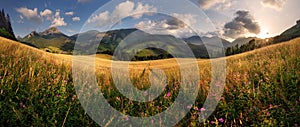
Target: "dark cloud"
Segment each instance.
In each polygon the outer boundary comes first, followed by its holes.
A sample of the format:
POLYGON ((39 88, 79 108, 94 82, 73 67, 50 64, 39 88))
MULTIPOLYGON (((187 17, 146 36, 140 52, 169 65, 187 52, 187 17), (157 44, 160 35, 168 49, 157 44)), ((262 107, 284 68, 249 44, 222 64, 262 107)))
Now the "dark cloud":
POLYGON ((168 25, 168 28, 166 29, 179 29, 187 27, 187 25, 183 22, 175 18, 172 18, 168 20, 164 23, 168 25))
POLYGON ((249 12, 250 11, 237 11, 236 14, 237 15, 232 21, 225 24, 224 27, 224 36, 231 37, 231 38, 235 38, 240 36, 243 35, 250 33, 255 34, 259 34, 260 32, 260 27, 253 17, 249 12))

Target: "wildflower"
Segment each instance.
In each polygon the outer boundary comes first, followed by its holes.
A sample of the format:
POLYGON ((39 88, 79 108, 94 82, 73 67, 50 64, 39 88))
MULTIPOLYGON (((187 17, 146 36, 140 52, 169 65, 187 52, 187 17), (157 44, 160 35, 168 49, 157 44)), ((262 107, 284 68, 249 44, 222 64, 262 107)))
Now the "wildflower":
POLYGON ((273 105, 271 104, 269 104, 269 108, 273 108, 273 105))
POLYGON ((225 121, 223 120, 225 119, 221 118, 217 120, 219 120, 219 122, 223 123, 225 121))
POLYGON ((116 100, 121 101, 120 97, 116 97, 116 100))
POLYGON ((212 96, 215 97, 217 95, 214 93, 212 93, 212 96))
POLYGON ((144 118, 145 114, 143 111, 141 114, 144 118))
POLYGON ((129 120, 129 119, 127 115, 123 118, 127 121, 129 120))
POLYGON ((202 112, 206 110, 205 108, 201 108, 200 111, 202 112))
POLYGON ((63 80, 63 83, 67 83, 67 80, 63 80))
POLYGON ((22 106, 23 109, 27 107, 22 103, 24 102, 20 102, 19 104, 21 108, 22 106))
POLYGON ((249 112, 252 112, 254 110, 251 108, 250 107, 249 112))
POLYGON ((162 108, 159 106, 157 106, 157 109, 160 110, 162 108))
POLYGON ((270 115, 270 112, 265 113, 268 115, 270 115))
POLYGON ((72 98, 72 102, 73 101, 76 99, 76 95, 75 94, 72 98))
POLYGON ((171 95, 171 93, 169 91, 167 94, 167 97, 170 97, 171 95))
POLYGON ((152 125, 154 122, 153 118, 151 121, 152 125))
POLYGON ((168 92, 164 97, 165 99, 171 96, 171 92, 168 92))
POLYGON ((192 106, 188 105, 190 106, 187 106, 187 109, 191 109, 192 106))
POLYGON ((199 110, 198 107, 194 107, 194 110, 199 110))
POLYGON ((59 94, 56 94, 56 97, 59 97, 59 94))

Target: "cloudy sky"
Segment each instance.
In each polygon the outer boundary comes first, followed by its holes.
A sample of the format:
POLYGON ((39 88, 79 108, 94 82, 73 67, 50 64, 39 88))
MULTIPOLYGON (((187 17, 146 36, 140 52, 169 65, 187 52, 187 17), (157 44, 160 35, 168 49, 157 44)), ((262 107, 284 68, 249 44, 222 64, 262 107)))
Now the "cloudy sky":
MULTIPOLYGON (((124 19, 114 26, 115 29, 122 28, 138 28, 151 33, 153 31, 161 33, 171 34, 178 37, 183 37, 192 36, 195 31, 204 35, 208 35, 213 32, 218 33, 218 35, 228 39, 232 39, 245 36, 257 36, 262 38, 274 36, 279 34, 288 28, 294 25, 300 17, 299 9, 300 1, 298 0, 213 0, 189 0, 195 5, 203 10, 216 29, 216 31, 200 30, 201 29, 192 31, 189 26, 192 26, 200 23, 197 19, 197 15, 190 13, 188 9, 186 9, 181 13, 173 13, 168 16, 164 15, 154 14, 159 11, 157 6, 140 2, 133 2, 124 0, 115 6, 102 12, 94 13, 95 11, 106 3, 110 2, 110 0, 31 0, 32 1, 24 0, 0 0, 1 2, 0 8, 4 8, 11 18, 14 31, 16 35, 22 37, 33 31, 42 31, 50 27, 57 27, 64 33, 68 35, 72 35, 80 31, 84 24, 93 24, 90 29, 99 27, 115 19, 126 16, 129 13, 141 13, 139 14, 130 16, 124 19), (151 13, 142 13, 144 12, 153 12, 151 13)), ((174 8, 180 8, 184 6, 174 2, 169 2, 168 5, 174 8)))

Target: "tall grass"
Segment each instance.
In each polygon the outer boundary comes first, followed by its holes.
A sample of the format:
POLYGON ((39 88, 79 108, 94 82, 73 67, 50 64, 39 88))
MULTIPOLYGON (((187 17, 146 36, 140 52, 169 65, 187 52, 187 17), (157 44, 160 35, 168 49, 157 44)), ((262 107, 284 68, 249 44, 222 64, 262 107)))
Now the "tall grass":
MULTIPOLYGON (((300 123, 300 108, 299 104, 300 98, 300 52, 300 38, 291 41, 267 47, 246 53, 228 57, 227 60, 227 76, 225 89, 220 102, 215 112, 204 122, 200 123, 198 117, 201 110, 206 110, 202 106, 209 88, 210 78, 210 62, 206 60, 199 60, 199 65, 201 80, 199 83, 200 88, 197 100, 194 105, 187 106, 191 111, 175 126, 298 126, 300 123)), ((69 56, 49 54, 0 37, 0 91, 1 125, 10 126, 98 126, 85 112, 80 104, 74 89, 72 75, 71 61, 69 56)), ((169 63, 168 65, 159 65, 164 68, 168 78, 168 86, 160 96, 152 102, 146 103, 139 103, 128 99, 120 94, 114 86, 110 73, 109 67, 101 67, 97 68, 97 78, 103 94, 109 103, 119 111, 127 115, 143 117, 150 116, 160 113, 168 108, 177 96, 180 85, 180 74, 177 67, 170 67, 169 63)), ((131 79, 136 87, 140 89, 145 89, 149 87, 149 81, 148 76, 156 61, 151 61, 150 63, 140 62, 133 63, 131 74, 131 79), (134 70, 134 65, 138 68, 134 70)), ((129 126, 125 118, 119 120, 129 126)), ((101 66, 101 62, 97 62, 97 66, 101 66)))

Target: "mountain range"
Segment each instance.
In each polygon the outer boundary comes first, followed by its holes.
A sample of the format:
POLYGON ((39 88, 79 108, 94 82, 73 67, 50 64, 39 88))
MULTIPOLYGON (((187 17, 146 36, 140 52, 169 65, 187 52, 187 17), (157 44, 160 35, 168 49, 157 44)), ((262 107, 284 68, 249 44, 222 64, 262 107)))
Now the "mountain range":
POLYGON ((219 50, 215 51, 214 49, 221 49, 218 42, 220 39, 225 49, 231 47, 237 47, 248 44, 251 40, 255 40, 255 41, 260 47, 271 44, 286 41, 300 36, 300 21, 297 21, 297 24, 291 28, 287 30, 278 36, 266 39, 262 39, 254 37, 242 38, 238 38, 232 42, 230 42, 222 38, 216 36, 210 37, 205 37, 194 36, 187 38, 177 38, 171 35, 158 35, 150 34, 135 28, 131 29, 123 29, 113 30, 105 32, 101 32, 94 30, 89 31, 82 33, 68 36, 63 33, 56 27, 52 27, 42 32, 38 32, 34 31, 29 34, 23 38, 19 40, 24 43, 44 50, 49 52, 58 53, 67 53, 71 54, 73 50, 76 41, 79 42, 79 46, 84 49, 89 50, 93 44, 98 44, 99 38, 103 37, 97 50, 97 54, 104 54, 113 55, 116 49, 122 41, 126 40, 132 45, 137 47, 134 48, 151 46, 150 47, 140 51, 136 51, 132 46, 131 49, 127 47, 125 48, 131 50, 124 50, 118 53, 129 57, 132 53, 136 54, 135 56, 137 60, 152 59, 158 59, 165 58, 174 57, 163 50, 156 48, 151 48, 161 43, 156 42, 164 42, 169 44, 167 45, 161 45, 163 48, 168 50, 168 52, 176 52, 182 54, 186 52, 183 48, 186 43, 192 50, 194 54, 197 58, 208 58, 209 56, 206 50, 213 50, 214 57, 218 57, 223 52, 219 50))

